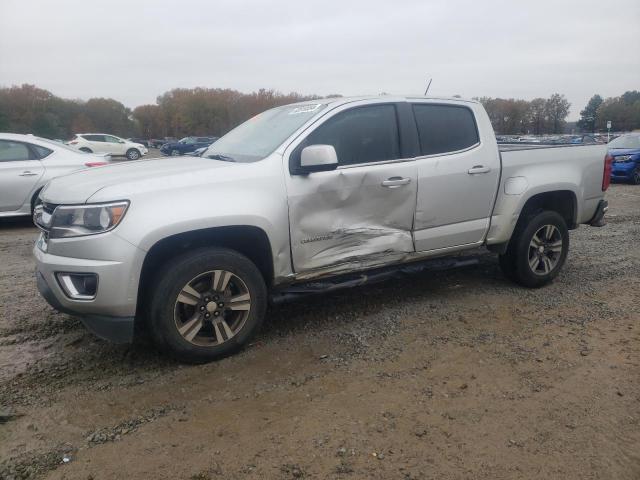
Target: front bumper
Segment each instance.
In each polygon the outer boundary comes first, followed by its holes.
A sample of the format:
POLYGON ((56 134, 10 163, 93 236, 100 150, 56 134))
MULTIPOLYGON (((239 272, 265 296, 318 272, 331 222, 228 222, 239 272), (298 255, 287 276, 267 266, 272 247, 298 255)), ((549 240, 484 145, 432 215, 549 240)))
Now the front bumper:
POLYGON ((130 342, 133 337, 133 328, 137 302, 138 283, 144 252, 111 232, 99 235, 66 239, 50 240, 45 252, 41 247, 40 239, 34 248, 34 254, 36 261, 36 276, 39 291, 49 304, 59 311, 80 317, 87 328, 98 336, 117 343, 130 342), (60 272, 77 273, 90 273, 98 275, 98 285, 95 298, 88 300, 72 299, 64 292, 55 274, 60 272), (108 260, 115 257, 119 260, 108 260))
POLYGON ((133 342, 135 318, 134 316, 124 317, 119 317, 100 315, 80 315, 75 311, 64 306, 58 299, 42 274, 36 270, 36 278, 38 290, 45 300, 55 309, 61 312, 75 316, 79 315, 81 320, 87 329, 99 337, 114 343, 128 343, 133 342))
POLYGON ((634 171, 636 167, 636 163, 627 162, 622 163, 614 163, 612 168, 611 177, 612 180, 622 180, 624 181, 632 179, 634 171))

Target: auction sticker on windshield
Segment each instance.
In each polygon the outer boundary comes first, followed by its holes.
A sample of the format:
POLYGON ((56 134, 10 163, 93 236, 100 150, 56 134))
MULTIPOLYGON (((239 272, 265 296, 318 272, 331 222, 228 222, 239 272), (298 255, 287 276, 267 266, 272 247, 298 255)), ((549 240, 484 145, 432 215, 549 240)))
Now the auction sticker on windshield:
POLYGON ((311 104, 313 105, 308 105, 297 107, 293 109, 289 112, 287 113, 290 115, 313 112, 319 109, 322 105, 323 104, 311 104))

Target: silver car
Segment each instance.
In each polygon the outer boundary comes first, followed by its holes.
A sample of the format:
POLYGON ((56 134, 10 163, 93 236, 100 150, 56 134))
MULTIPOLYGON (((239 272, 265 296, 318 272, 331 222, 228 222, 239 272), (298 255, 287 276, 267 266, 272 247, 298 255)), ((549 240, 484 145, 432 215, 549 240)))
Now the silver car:
POLYGON ((6 133, 0 133, 0 217, 31 215, 39 192, 46 183, 53 178, 84 168, 109 164, 111 157, 107 155, 93 155, 77 151, 61 143, 30 135, 6 133))

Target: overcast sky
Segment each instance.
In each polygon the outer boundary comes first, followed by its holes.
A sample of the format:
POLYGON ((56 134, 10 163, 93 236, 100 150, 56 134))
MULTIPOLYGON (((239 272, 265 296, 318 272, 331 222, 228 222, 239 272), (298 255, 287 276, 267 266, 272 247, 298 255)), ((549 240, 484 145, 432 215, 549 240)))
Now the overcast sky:
POLYGON ((130 107, 153 102, 159 94, 176 87, 221 87, 249 91, 266 88, 312 94, 423 93, 428 77, 434 77, 430 94, 519 98, 546 97, 555 92, 564 93, 572 104, 570 119, 575 119, 591 95, 598 93, 605 97, 640 88, 640 0, 577 1, 407 0, 343 0, 249 1, 233 0, 129 1, 0 0, 0 86, 31 82, 60 96, 85 99, 98 96, 115 98, 130 107))

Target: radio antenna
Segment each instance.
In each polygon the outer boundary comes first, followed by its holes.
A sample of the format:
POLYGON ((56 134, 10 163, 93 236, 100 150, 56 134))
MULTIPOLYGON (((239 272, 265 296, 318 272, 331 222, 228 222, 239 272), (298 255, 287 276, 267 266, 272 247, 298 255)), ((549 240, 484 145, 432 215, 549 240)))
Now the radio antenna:
POLYGON ((426 96, 429 90, 430 86, 432 82, 432 78, 430 78, 426 89, 424 95, 426 96))

